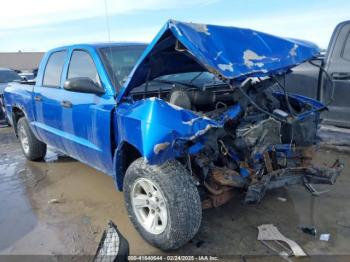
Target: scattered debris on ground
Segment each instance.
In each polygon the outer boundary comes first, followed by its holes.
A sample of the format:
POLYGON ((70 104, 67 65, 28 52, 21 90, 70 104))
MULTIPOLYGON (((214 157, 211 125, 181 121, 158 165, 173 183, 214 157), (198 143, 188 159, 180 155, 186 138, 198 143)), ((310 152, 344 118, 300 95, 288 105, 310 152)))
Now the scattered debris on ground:
POLYGON ((297 257, 304 256, 306 256, 306 254, 298 244, 294 241, 284 236, 279 232, 278 228, 271 224, 264 224, 266 225, 262 225, 258 226, 258 240, 262 241, 262 242, 280 255, 284 257, 287 253, 288 255, 293 255, 297 257), (266 241, 273 241, 285 250, 280 252, 277 251, 277 249, 273 248, 268 244, 267 245, 266 241), (286 254, 286 248, 283 244, 282 244, 277 241, 282 241, 288 245, 292 252, 292 254, 291 254, 289 250, 288 249, 286 254))
POLYGON ((53 198, 54 199, 50 199, 48 202, 48 204, 57 204, 61 202, 57 199, 53 198))
POLYGON ((277 201, 278 200, 282 202, 286 202, 288 200, 285 198, 281 197, 277 197, 277 201))
POLYGON ((121 234, 118 230, 116 225, 112 221, 108 221, 108 228, 104 232, 100 241, 94 260, 94 262, 103 261, 128 261, 127 256, 128 258, 129 252, 129 246, 128 242, 121 234))
POLYGON ((315 236, 317 235, 317 231, 315 227, 311 226, 300 226, 301 231, 305 233, 310 235, 315 236))
POLYGON ((321 234, 320 236, 320 240, 323 241, 324 241, 328 242, 330 238, 330 234, 328 233, 324 233, 326 234, 321 234))

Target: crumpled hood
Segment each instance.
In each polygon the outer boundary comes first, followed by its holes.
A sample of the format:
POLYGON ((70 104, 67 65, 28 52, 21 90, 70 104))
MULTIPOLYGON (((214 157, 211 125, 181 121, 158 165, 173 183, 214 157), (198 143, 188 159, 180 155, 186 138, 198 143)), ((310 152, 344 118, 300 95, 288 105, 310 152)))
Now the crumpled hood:
POLYGON ((249 29, 221 26, 181 22, 169 20, 163 27, 146 49, 131 73, 124 87, 119 94, 118 101, 131 90, 145 82, 147 78, 150 80, 163 75, 187 72, 204 71, 208 71, 213 73, 226 79, 234 79, 241 81, 248 77, 260 76, 260 77, 288 71, 292 67, 301 63, 315 56, 321 50, 314 44, 309 42, 279 37, 249 29))

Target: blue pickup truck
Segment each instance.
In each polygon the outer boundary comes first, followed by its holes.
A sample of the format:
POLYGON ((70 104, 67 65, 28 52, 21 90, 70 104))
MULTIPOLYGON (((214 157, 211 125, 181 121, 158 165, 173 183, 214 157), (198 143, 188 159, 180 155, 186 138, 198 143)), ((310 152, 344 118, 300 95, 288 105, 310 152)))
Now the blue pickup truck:
POLYGON ((120 43, 82 44, 57 48, 48 52, 41 61, 35 86, 12 83, 6 89, 4 94, 6 111, 26 157, 33 161, 40 161, 45 157, 47 145, 57 148, 64 153, 113 177, 117 188, 124 191, 126 207, 130 218, 141 235, 152 244, 164 250, 179 248, 195 235, 200 226, 203 208, 218 207, 233 197, 238 197, 236 190, 245 191, 244 203, 259 203, 268 189, 295 184, 334 184, 343 167, 338 161, 331 167, 320 167, 312 165, 312 157, 317 148, 317 132, 320 112, 326 107, 317 101, 300 95, 286 93, 281 76, 289 72, 291 68, 316 56, 320 50, 313 44, 305 41, 282 38, 247 29, 181 22, 169 20, 149 45, 120 43), (276 84, 277 90, 270 89, 276 84))

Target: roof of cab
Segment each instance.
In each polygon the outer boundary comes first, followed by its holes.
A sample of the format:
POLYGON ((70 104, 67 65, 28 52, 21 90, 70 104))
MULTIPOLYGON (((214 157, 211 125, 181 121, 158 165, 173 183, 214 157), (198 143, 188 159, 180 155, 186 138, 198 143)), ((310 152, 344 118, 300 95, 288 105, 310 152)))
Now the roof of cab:
POLYGON ((97 42, 95 43, 82 43, 70 45, 63 46, 57 47, 53 49, 49 50, 49 52, 57 51, 59 50, 73 48, 84 48, 89 47, 96 48, 113 47, 118 46, 122 47, 133 46, 147 46, 147 43, 135 42, 97 42))

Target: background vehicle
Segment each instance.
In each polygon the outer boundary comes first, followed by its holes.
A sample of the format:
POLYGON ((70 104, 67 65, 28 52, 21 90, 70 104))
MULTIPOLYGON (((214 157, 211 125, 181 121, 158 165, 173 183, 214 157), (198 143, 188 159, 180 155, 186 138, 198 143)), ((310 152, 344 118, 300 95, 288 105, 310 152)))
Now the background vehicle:
POLYGON ((279 82, 278 76, 297 64, 313 57, 319 50, 314 44, 285 39, 246 29, 179 22, 169 20, 144 52, 145 46, 138 44, 109 44, 77 45, 57 48, 47 53, 41 62, 35 86, 16 84, 10 84, 5 91, 6 109, 20 142, 24 155, 31 160, 40 160, 44 158, 47 144, 57 148, 67 154, 112 176, 119 190, 124 190, 125 203, 130 218, 141 235, 152 244, 165 250, 178 248, 191 239, 201 226, 202 208, 217 207, 235 196, 234 191, 238 188, 245 191, 245 203, 256 203, 261 201, 267 190, 286 185, 312 183, 334 184, 342 166, 337 162, 331 168, 311 166, 310 161, 317 144, 316 133, 319 122, 319 113, 325 108, 321 103, 303 96, 289 95, 285 92, 273 93, 270 89, 272 83, 279 82))
POLYGON ((5 108, 3 99, 3 95, 5 87, 7 86, 9 82, 17 81, 18 82, 22 80, 22 79, 15 71, 5 68, 0 68, 0 121, 1 121, 5 124, 7 124, 7 118, 5 112, 5 108))
POLYGON ((35 76, 33 72, 27 71, 23 71, 20 73, 19 74, 24 81, 28 81, 36 79, 35 78, 35 76))
POLYGON ((350 104, 348 99, 348 95, 350 88, 350 21, 346 21, 341 23, 335 28, 325 55, 312 60, 313 66, 310 62, 306 62, 292 69, 293 72, 286 75, 286 87, 288 91, 304 95, 318 100, 327 104, 333 96, 333 101, 328 106, 329 110, 323 113, 322 116, 324 123, 343 127, 350 128, 350 104))

